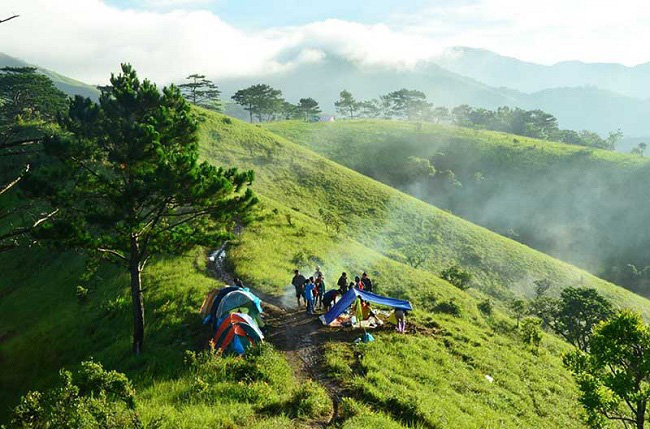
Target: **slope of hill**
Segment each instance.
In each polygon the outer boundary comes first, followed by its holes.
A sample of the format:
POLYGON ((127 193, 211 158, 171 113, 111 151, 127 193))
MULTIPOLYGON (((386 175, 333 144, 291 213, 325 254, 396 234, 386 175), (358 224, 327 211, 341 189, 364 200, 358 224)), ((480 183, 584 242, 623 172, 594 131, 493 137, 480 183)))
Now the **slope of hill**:
MULTIPOLYGON (((228 267, 255 289, 283 296, 294 266, 307 270, 320 263, 331 285, 340 271, 368 271, 377 283, 379 292, 413 300, 418 333, 402 336, 386 331, 376 332, 377 341, 360 349, 332 330, 327 343, 317 345, 324 357, 320 369, 344 396, 335 425, 346 427, 396 427, 400 425, 430 427, 581 427, 575 388, 559 357, 569 346, 547 334, 538 353, 521 342, 513 321, 498 308, 492 316, 483 316, 476 307, 487 291, 499 290, 502 297, 531 295, 533 279, 549 277, 555 281, 554 294, 564 286, 580 284, 596 288, 620 306, 634 307, 650 317, 650 302, 568 265, 474 225, 341 166, 264 129, 209 112, 202 112, 201 141, 203 156, 217 164, 256 169, 255 189, 262 199, 257 222, 244 230, 229 252, 228 267), (465 293, 437 277, 439 270, 457 262, 477 275, 476 287, 465 293), (433 249, 432 259, 418 269, 403 264, 402 247, 416 240, 433 249), (338 235, 325 229, 318 213, 321 209, 339 214, 345 225, 338 235), (460 315, 447 314, 452 302, 458 305, 460 315)), ((137 359, 129 356, 129 304, 126 275, 109 266, 102 266, 87 283, 91 290, 87 302, 73 296, 84 267, 84 260, 74 255, 29 249, 0 256, 0 362, 0 411, 3 415, 27 389, 50 385, 58 368, 91 356, 110 367, 126 372, 137 385, 140 416, 146 424, 174 427, 245 426, 270 427, 296 427, 314 425, 332 411, 322 386, 304 381, 305 376, 273 347, 263 349, 260 357, 245 361, 219 359, 199 370, 183 364, 184 349, 203 349, 208 335, 196 313, 204 294, 219 283, 210 278, 206 265, 207 249, 197 249, 179 258, 157 258, 145 273, 147 327, 145 355, 137 359), (245 380, 226 374, 253 371, 245 380)))
POLYGON ((650 263, 648 244, 650 238, 644 225, 650 212, 650 192, 645 184, 650 176, 650 164, 645 158, 523 138, 518 136, 453 127, 392 121, 339 121, 332 124, 314 124, 290 122, 268 124, 268 128, 369 176, 401 189, 477 223, 558 257, 587 268, 596 273, 602 273, 645 294, 650 293, 648 280, 642 272, 634 273, 626 264, 633 264, 641 269, 650 263), (433 178, 412 170, 417 167, 409 156, 427 160, 439 171, 433 178), (454 171, 451 178, 446 170, 454 171))
POLYGON ((551 88, 592 86, 630 97, 643 99, 650 98, 650 62, 631 67, 612 63, 587 63, 576 61, 562 62, 549 66, 523 61, 516 58, 504 56, 487 50, 464 47, 455 47, 448 50, 435 60, 441 66, 451 71, 480 81, 495 87, 506 87, 525 92, 535 92, 551 88))
POLYGON ((97 99, 99 95, 99 91, 95 87, 59 74, 50 70, 35 66, 13 57, 0 53, 0 68, 5 67, 37 67, 38 71, 49 77, 57 88, 68 95, 72 96, 77 95, 93 99, 97 99))

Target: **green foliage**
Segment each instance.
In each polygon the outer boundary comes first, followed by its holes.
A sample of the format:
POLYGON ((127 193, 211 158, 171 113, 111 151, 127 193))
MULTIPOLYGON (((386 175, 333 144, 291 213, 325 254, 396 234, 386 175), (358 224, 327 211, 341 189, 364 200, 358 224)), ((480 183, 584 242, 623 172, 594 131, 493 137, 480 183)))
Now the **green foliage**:
POLYGON ((487 316, 491 316, 493 312, 494 308, 494 305, 491 299, 488 298, 480 302, 477 306, 478 310, 483 314, 487 316))
POLYGON ((382 97, 382 101, 386 103, 391 114, 399 118, 405 118, 409 120, 414 120, 423 119, 428 115, 432 105, 426 101, 426 95, 420 91, 416 90, 409 90, 404 88, 390 93, 389 93, 382 97))
POLYGON ((284 101, 282 98, 282 92, 265 84, 256 84, 247 88, 238 90, 231 98, 235 102, 243 107, 249 114, 251 124, 253 121, 253 116, 257 118, 258 122, 262 122, 264 118, 269 119, 281 111, 285 108, 284 101))
POLYGON ((462 313, 462 308, 456 300, 452 298, 451 300, 439 302, 434 308, 434 311, 451 315, 457 317, 461 317, 462 313))
POLYGON ((547 291, 551 288, 552 284, 551 280, 547 278, 543 279, 534 280, 533 282, 535 286, 535 294, 536 298, 539 298, 545 295, 547 291))
POLYGON ((76 289, 76 296, 79 302, 83 302, 87 301, 89 293, 89 289, 81 285, 78 285, 76 289))
POLYGON ((81 368, 74 374, 62 369, 58 386, 45 392, 33 391, 27 393, 13 410, 10 427, 23 428, 43 428, 50 427, 75 429, 80 428, 112 428, 141 427, 135 408, 135 392, 128 378, 123 374, 113 371, 105 371, 101 364, 91 361, 81 362, 81 368))
POLYGON ((523 317, 526 313, 528 308, 528 305, 526 301, 522 299, 515 299, 509 302, 509 307, 514 315, 517 322, 517 327, 519 327, 520 322, 523 317))
POLYGON ((355 114, 361 107, 361 103, 358 102, 349 91, 345 90, 340 92, 340 98, 334 103, 337 111, 338 112, 343 115, 349 115, 350 119, 354 119, 355 114))
POLYGON ((322 209, 319 209, 319 214, 326 228, 326 231, 330 232, 330 229, 338 235, 340 232, 343 223, 339 217, 334 213, 326 211, 322 209))
POLYGON ((0 70, 0 123, 7 124, 14 122, 18 117, 23 121, 37 120, 53 121, 59 113, 63 113, 67 106, 68 97, 56 88, 48 77, 37 72, 35 68, 27 67, 5 67, 0 70))
POLYGON ((111 88, 102 94, 99 104, 77 97, 70 106, 69 116, 61 119, 62 132, 44 139, 44 148, 53 161, 25 182, 24 190, 57 210, 57 215, 35 232, 38 238, 51 240, 56 246, 102 252, 116 258, 130 271, 134 311, 134 353, 140 353, 143 341, 143 312, 140 274, 151 255, 166 253, 179 254, 198 244, 215 244, 233 229, 235 220, 243 221, 256 201, 249 187, 253 179, 253 171, 239 172, 236 168, 226 169, 198 161, 197 126, 188 104, 175 87, 164 88, 162 93, 148 80, 140 81, 132 66, 122 65, 122 74, 111 77, 111 88))
POLYGON ((562 291, 560 303, 553 327, 554 331, 562 336, 570 343, 581 350, 585 351, 589 348, 591 332, 597 324, 607 319, 613 312, 611 303, 594 289, 588 288, 567 288, 562 291))
POLYGON ((453 265, 445 269, 440 272, 440 277, 445 280, 462 290, 465 290, 469 288, 471 284, 472 276, 469 272, 464 270, 458 265, 453 265))
POLYGON ((531 346, 534 352, 538 352, 542 337, 542 332, 541 328, 542 320, 538 318, 532 317, 527 317, 522 320, 520 327, 520 332, 523 342, 531 346))
POLYGON ((319 106, 317 101, 312 98, 301 98, 297 106, 296 106, 299 113, 306 121, 322 112, 319 106))
POLYGON ((191 81, 189 82, 178 85, 182 93, 191 103, 211 110, 222 111, 222 107, 220 99, 221 92, 215 84, 211 80, 206 79, 205 75, 197 74, 191 74, 185 79, 191 81))
POLYGON ((648 400, 650 393, 648 386, 650 382, 650 330, 639 314, 627 310, 620 312, 594 329, 588 352, 576 350, 566 355, 564 360, 565 364, 573 373, 581 393, 580 400, 585 410, 587 423, 592 427, 602 427, 608 419, 640 428, 644 427, 648 400))

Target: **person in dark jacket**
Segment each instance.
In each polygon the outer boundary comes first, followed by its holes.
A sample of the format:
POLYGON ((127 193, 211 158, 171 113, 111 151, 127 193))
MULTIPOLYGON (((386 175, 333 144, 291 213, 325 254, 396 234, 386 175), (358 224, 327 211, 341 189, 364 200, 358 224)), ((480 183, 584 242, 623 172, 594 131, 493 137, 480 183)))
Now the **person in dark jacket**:
POLYGON ((364 286, 359 276, 355 276, 354 285, 353 287, 358 289, 360 290, 364 290, 364 286))
POLYGON ((361 282, 363 283, 364 287, 364 291, 373 293, 373 287, 372 282, 365 271, 362 273, 361 282))
MULTIPOLYGON (((291 282, 295 289, 296 296, 298 307, 299 309, 301 305, 301 298, 304 298, 304 287, 307 280, 300 272, 297 268, 294 272, 294 276, 291 282)), ((304 303, 307 305, 307 302, 304 303)))
POLYGON ((337 283, 337 285, 341 291, 343 293, 347 291, 347 285, 348 287, 347 278, 347 274, 344 272, 343 272, 337 283))
POLYGON ((335 289, 331 289, 324 294, 323 299, 323 305, 325 309, 326 312, 330 310, 335 302, 336 300, 337 295, 341 295, 340 294, 339 290, 335 289))

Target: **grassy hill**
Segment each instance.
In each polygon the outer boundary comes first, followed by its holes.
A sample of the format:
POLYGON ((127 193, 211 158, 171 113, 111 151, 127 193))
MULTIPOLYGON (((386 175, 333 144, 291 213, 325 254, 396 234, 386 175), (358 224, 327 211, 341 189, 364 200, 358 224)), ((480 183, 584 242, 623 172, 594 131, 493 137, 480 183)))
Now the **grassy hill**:
POLYGON ((49 77, 57 88, 66 94, 70 96, 78 95, 96 100, 99 96, 99 90, 93 86, 62 75, 53 71, 32 65, 19 59, 0 53, 0 67, 37 67, 39 72, 49 77))
MULTIPOLYGON (((295 266, 307 271, 320 263, 331 285, 341 270, 355 273, 365 269, 377 283, 379 292, 412 300, 416 308, 413 316, 418 332, 403 336, 387 331, 376 332, 377 342, 358 347, 334 334, 323 346, 322 370, 346 397, 340 404, 336 425, 348 428, 371 427, 581 427, 576 389, 567 371, 562 368, 561 355, 570 346, 547 334, 538 353, 523 344, 512 320, 499 303, 493 316, 484 316, 476 307, 489 291, 505 299, 511 296, 531 296, 534 279, 549 277, 555 280, 554 294, 568 284, 595 287, 619 306, 631 306, 650 316, 649 301, 559 261, 454 216, 339 165, 258 126, 252 126, 219 114, 202 111, 201 144, 203 156, 216 164, 256 169, 255 189, 261 199, 257 222, 244 230, 228 252, 228 267, 253 288, 282 297, 295 266), (475 274, 476 286, 466 293, 436 277, 439 270, 457 262, 475 274), (403 263, 402 246, 418 240, 433 248, 433 257, 418 269, 403 263), (338 214, 344 223, 339 235, 325 229, 318 213, 321 209, 338 214), (448 314, 456 304, 459 314, 448 314)), ((74 296, 86 265, 83 257, 38 249, 26 249, 0 257, 0 421, 6 420, 7 410, 29 389, 51 386, 61 365, 70 367, 91 356, 109 368, 123 371, 134 381, 138 394, 138 410, 144 423, 158 427, 303 427, 324 421, 333 407, 321 384, 303 380, 280 351, 268 346, 250 360, 216 359, 197 366, 184 363, 185 350, 203 350, 209 334, 196 313, 205 293, 220 284, 212 278, 206 264, 208 249, 198 248, 180 258, 158 258, 147 268, 144 279, 147 328, 145 352, 139 359, 130 356, 130 306, 126 274, 103 264, 86 283, 91 290, 87 301, 74 296)))
POLYGON ((650 234, 645 226, 650 210, 650 190, 646 185, 650 176, 650 162, 643 157, 531 139, 501 133, 430 124, 419 124, 397 121, 341 121, 331 124, 312 124, 301 122, 284 122, 268 124, 269 129, 333 160, 474 222, 624 285, 645 295, 650 294, 650 270, 642 271, 650 262, 650 234), (419 172, 413 157, 430 164, 438 171, 435 176, 419 172), (627 264, 634 264, 639 271, 632 270, 627 264))

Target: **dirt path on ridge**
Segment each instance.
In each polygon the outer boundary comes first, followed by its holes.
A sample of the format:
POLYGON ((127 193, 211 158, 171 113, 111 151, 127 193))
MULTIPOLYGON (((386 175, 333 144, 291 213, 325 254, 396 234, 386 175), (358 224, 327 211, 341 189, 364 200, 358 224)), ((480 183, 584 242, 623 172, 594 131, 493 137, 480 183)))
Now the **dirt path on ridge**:
MULTIPOLYGON (((312 380, 319 383, 326 389, 333 403, 333 409, 331 415, 324 419, 308 422, 309 427, 319 428, 329 426, 338 415, 338 406, 341 399, 346 396, 344 388, 337 381, 326 374, 324 358, 324 343, 331 340, 352 341, 359 334, 348 331, 325 328, 318 318, 322 311, 317 311, 316 315, 307 314, 304 307, 298 309, 293 286, 288 286, 281 297, 267 294, 254 290, 254 293, 262 299, 267 329, 266 339, 279 350, 284 352, 293 370, 294 374, 299 381, 312 380)), ((226 243, 218 250, 211 253, 208 267, 215 277, 229 284, 234 284, 234 279, 224 268, 226 243)))

